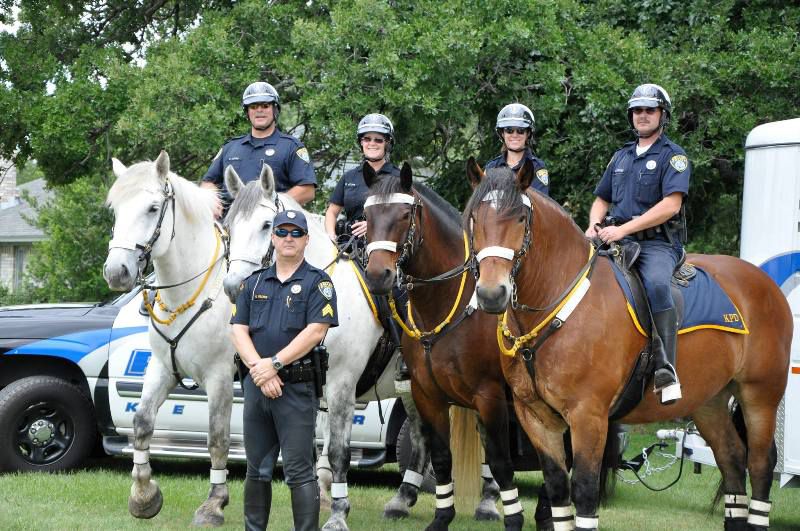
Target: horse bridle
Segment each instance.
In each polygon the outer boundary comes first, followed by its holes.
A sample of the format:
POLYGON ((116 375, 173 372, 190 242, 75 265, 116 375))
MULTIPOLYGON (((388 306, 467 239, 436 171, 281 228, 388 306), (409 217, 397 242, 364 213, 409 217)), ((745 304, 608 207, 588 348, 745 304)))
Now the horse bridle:
POLYGON ((152 234, 146 243, 133 242, 112 237, 108 245, 109 250, 116 248, 126 249, 134 251, 141 250, 143 254, 138 258, 139 264, 139 269, 137 273, 137 283, 144 285, 144 279, 143 274, 151 262, 151 255, 153 246, 161 234, 161 228, 166 212, 167 203, 171 201, 172 219, 172 230, 170 242, 175 238, 175 194, 169 179, 165 179, 164 187, 160 191, 163 197, 160 207, 159 217, 155 228, 152 234))
MULTIPOLYGON (((517 303, 517 290, 515 278, 522 264, 522 261, 530 249, 532 242, 532 232, 533 210, 531 200, 527 194, 520 193, 522 202, 527 208, 526 213, 525 230, 519 250, 501 246, 490 246, 483 249, 476 254, 474 250, 474 215, 470 211, 469 236, 469 263, 476 281, 479 277, 479 263, 487 257, 497 257, 513 262, 509 277, 509 281, 511 285, 511 304, 514 309, 522 308, 531 311, 537 311, 545 308, 531 308, 517 303)), ((498 190, 491 190, 482 198, 480 202, 498 202, 500 194, 498 190)))
MULTIPOLYGON (((229 258, 229 264, 236 261, 241 261, 258 266, 259 268, 264 267, 270 264, 274 249, 270 241, 267 251, 262 256, 259 252, 236 254, 231 254, 229 258)), ((273 200, 274 206, 268 203, 263 201, 258 204, 273 211, 277 214, 285 209, 285 208, 278 195, 274 193, 273 200)))

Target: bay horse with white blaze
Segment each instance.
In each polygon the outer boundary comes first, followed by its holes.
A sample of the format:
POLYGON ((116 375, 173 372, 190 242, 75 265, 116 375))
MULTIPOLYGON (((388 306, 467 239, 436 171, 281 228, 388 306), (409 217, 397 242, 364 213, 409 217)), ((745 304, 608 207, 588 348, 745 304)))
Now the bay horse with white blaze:
POLYGON ((509 416, 506 386, 498 359, 500 355, 494 336, 495 317, 468 308, 475 281, 466 265, 466 243, 460 224, 460 214, 449 204, 424 185, 413 184, 410 166, 404 163, 400 177, 384 176, 379 179, 369 165, 364 165, 365 182, 369 187, 364 209, 367 220, 368 262, 366 275, 369 288, 374 294, 391 295, 393 284, 413 285, 409 290, 409 314, 403 341, 403 354, 411 372, 413 397, 424 423, 426 437, 431 445, 432 462, 437 480, 437 501, 435 517, 427 530, 446 530, 455 516, 450 429, 449 404, 476 409, 485 428, 486 457, 493 476, 499 485, 505 515, 504 520, 506 530, 521 529, 523 524, 522 509, 514 483, 509 444, 509 416))
POLYGON ((107 195, 115 214, 114 230, 103 272, 110 289, 128 291, 138 282, 142 283, 145 296, 148 288, 158 290, 152 304, 145 302, 150 314, 149 339, 152 352, 146 371, 141 400, 134 418, 133 483, 128 505, 130 513, 137 518, 152 518, 161 510, 163 500, 159 485, 153 480, 149 459, 149 448, 155 425, 156 413, 174 387, 189 376, 207 392, 209 417, 208 448, 211 460, 211 488, 207 499, 195 512, 193 524, 218 526, 224 523, 223 509, 229 502, 226 466, 230 441, 230 421, 233 397, 234 349, 229 338, 231 303, 222 295, 222 280, 226 271, 224 243, 213 218, 214 193, 200 188, 170 171, 169 157, 163 150, 155 162, 141 162, 126 168, 119 160, 113 159, 113 168, 117 179, 107 195), (141 275, 151 258, 155 273, 155 285, 147 286, 141 275))
MULTIPOLYGON (((603 258, 592 259, 593 245, 558 203, 528 189, 534 170, 528 162, 515 175, 507 168, 489 169, 485 174, 472 157, 467 164, 467 176, 475 190, 464 214, 464 227, 471 231, 472 253, 479 260, 478 303, 485 311, 500 314, 496 326, 504 374, 513 391, 519 419, 540 454, 557 530, 572 528, 571 494, 578 529, 598 528, 598 481, 602 451, 610 412, 647 341, 635 328, 609 261, 603 258), (565 465, 562 435, 568 427, 571 432, 573 463, 571 482, 565 465), (520 353, 523 349, 532 367, 530 371, 520 353)), ((793 328, 792 315, 785 296, 768 276, 748 262, 728 256, 689 255, 687 260, 703 269, 720 284, 740 313, 750 333, 732 333, 707 327, 679 336, 677 366, 684 397, 673 405, 660 405, 657 394, 648 392, 637 406, 619 420, 624 423, 637 424, 690 416, 713 451, 722 476, 718 497, 725 495, 725 530, 766 529, 769 524, 769 496, 776 459, 774 436, 777 410, 786 385, 793 328), (739 436, 727 407, 732 396, 739 403, 747 437, 739 436), (750 473, 751 495, 748 506, 745 472, 750 473)))

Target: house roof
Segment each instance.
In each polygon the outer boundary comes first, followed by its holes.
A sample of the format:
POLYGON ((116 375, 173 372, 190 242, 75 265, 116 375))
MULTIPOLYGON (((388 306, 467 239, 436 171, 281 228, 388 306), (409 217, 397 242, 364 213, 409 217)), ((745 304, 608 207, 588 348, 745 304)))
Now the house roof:
POLYGON ((26 218, 30 219, 36 217, 36 212, 23 196, 24 191, 39 203, 46 201, 52 197, 52 192, 46 189, 44 179, 41 178, 18 186, 21 195, 19 203, 11 207, 0 209, 0 243, 21 243, 38 241, 46 238, 43 232, 26 221, 26 218))

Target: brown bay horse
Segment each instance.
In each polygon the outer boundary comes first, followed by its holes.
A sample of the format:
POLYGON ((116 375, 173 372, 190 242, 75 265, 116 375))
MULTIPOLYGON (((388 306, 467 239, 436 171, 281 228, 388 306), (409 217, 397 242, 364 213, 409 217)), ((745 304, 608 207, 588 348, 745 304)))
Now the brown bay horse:
MULTIPOLYGON (((540 455, 557 530, 573 528, 571 500, 576 510, 575 524, 579 530, 598 528, 598 479, 609 413, 620 394, 646 341, 629 318, 625 298, 607 259, 597 258, 587 287, 576 281, 589 269, 592 244, 559 204, 528 189, 534 170, 528 162, 514 175, 507 167, 484 171, 470 158, 466 173, 475 191, 464 213, 464 227, 471 232, 472 251, 479 260, 477 291, 479 308, 498 315, 495 338, 507 355, 501 355, 503 371, 513 393, 517 415, 540 455), (570 428, 574 467, 570 479, 566 467, 562 433, 570 428), (575 307, 554 325, 552 334, 542 341, 557 313, 575 307), (520 352, 532 359, 533 379, 520 352), (536 353, 519 348, 536 344, 536 353)), ((787 300, 774 282, 758 268, 736 257, 689 254, 688 261, 702 268, 719 283, 739 310, 750 334, 739 334, 704 328, 678 337, 677 369, 684 397, 670 406, 661 405, 656 394, 651 392, 619 422, 637 424, 690 416, 713 451, 722 476, 719 495, 725 495, 725 530, 768 528, 769 496, 776 459, 774 436, 777 410, 786 385, 793 323, 787 300), (739 436, 728 409, 731 397, 738 400, 747 435, 739 436), (751 496, 748 507, 746 473, 750 472, 751 496)))
MULTIPOLYGON (((429 189, 413 183, 410 166, 404 165, 399 178, 386 176, 378 180, 369 165, 364 164, 365 181, 370 188, 365 206, 369 260, 366 273, 368 287, 374 294, 389 295, 397 281, 396 272, 402 270, 402 282, 407 283, 409 276, 417 279, 409 293, 413 319, 407 326, 428 332, 442 326, 441 332, 416 338, 403 334, 403 354, 412 375, 412 394, 423 421, 425 435, 431 446, 432 463, 437 481, 437 499, 435 517, 428 530, 446 530, 455 515, 453 493, 449 406, 453 404, 477 410, 486 432, 486 457, 503 499, 505 530, 522 530, 523 521, 522 510, 513 481, 513 467, 510 456, 509 413, 505 382, 499 361, 500 354, 494 337, 496 318, 478 311, 466 314, 465 309, 474 291, 474 277, 464 267, 467 252, 459 212, 429 189), (440 281, 428 283, 421 279, 431 279, 449 271, 453 273, 440 281)), ((405 308, 398 308, 399 313, 405 315, 405 308)))

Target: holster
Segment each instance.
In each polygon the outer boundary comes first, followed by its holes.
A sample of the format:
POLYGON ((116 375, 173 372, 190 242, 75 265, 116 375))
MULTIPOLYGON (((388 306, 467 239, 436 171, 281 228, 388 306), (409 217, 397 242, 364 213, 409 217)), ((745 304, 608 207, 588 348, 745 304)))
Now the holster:
POLYGON ((323 387, 326 382, 326 377, 328 365, 328 355, 327 348, 323 345, 316 345, 311 352, 311 358, 314 371, 314 375, 315 393, 318 399, 323 397, 323 387))
POLYGON ((239 378, 240 385, 244 388, 244 380, 249 371, 248 371, 243 362, 238 352, 234 353, 234 361, 239 378))

